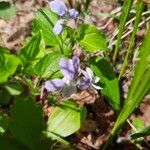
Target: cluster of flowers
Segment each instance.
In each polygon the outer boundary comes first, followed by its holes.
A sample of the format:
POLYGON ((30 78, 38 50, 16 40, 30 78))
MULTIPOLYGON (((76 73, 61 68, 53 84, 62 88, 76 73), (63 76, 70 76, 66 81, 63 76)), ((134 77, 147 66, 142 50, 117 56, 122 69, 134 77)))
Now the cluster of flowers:
MULTIPOLYGON (((50 92, 60 91, 61 89, 61 93, 63 98, 67 98, 71 96, 73 94, 77 92, 77 89, 84 90, 88 89, 96 91, 97 90, 101 89, 100 87, 95 84, 99 81, 99 78, 94 76, 94 75, 91 69, 88 67, 84 70, 80 68, 80 60, 77 56, 73 56, 72 59, 66 59, 62 58, 59 63, 60 67, 60 70, 64 77, 62 79, 58 78, 49 80, 45 82, 45 88, 50 92)), ((58 35, 63 32, 63 26, 66 25, 69 19, 76 19, 78 15, 78 11, 74 9, 68 9, 62 0, 54 0, 50 2, 50 6, 51 10, 59 16, 60 16, 60 18, 56 23, 54 26, 53 30, 54 34, 58 35)))
POLYGON ((52 1, 51 1, 49 5, 50 5, 51 10, 59 16, 60 16, 60 18, 56 23, 53 29, 54 34, 58 35, 63 32, 63 25, 67 24, 67 21, 70 19, 76 19, 78 15, 78 11, 74 9, 68 9, 65 4, 64 4, 62 0, 54 0, 52 1))
POLYGON ((94 76, 94 75, 91 69, 87 67, 85 70, 81 69, 80 66, 80 60, 77 56, 73 56, 73 58, 71 59, 66 59, 62 58, 59 63, 60 67, 60 70, 64 77, 61 79, 58 78, 49 80, 45 82, 45 87, 49 92, 53 92, 61 90, 62 96, 62 97, 66 98, 71 96, 72 94, 76 93, 78 88, 82 90, 90 89, 95 91, 100 89, 102 88, 96 85, 96 84, 99 80, 99 78, 94 76))

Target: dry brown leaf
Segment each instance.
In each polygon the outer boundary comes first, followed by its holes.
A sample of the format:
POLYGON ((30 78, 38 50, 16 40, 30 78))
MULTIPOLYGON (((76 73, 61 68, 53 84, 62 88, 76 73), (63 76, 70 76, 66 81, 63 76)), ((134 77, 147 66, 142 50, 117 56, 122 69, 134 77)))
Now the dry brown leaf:
POLYGON ((148 3, 150 4, 150 0, 142 0, 143 2, 148 3))
POLYGON ((80 92, 79 92, 73 95, 72 97, 77 103, 81 105, 94 103, 97 97, 97 95, 96 94, 91 92, 92 91, 85 90, 80 92))
POLYGON ((103 3, 112 5, 116 4, 118 0, 101 0, 103 3))
POLYGON ((95 130, 96 130, 97 126, 96 121, 90 120, 92 119, 89 119, 85 120, 85 121, 83 125, 80 130, 82 132, 91 132, 95 130))

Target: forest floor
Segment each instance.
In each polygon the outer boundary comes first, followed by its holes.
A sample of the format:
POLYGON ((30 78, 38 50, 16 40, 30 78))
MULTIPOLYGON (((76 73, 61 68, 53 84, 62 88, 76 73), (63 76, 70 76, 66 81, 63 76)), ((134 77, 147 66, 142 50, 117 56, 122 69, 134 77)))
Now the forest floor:
MULTIPOLYGON (((99 95, 93 98, 93 96, 88 93, 80 93, 83 97, 84 102, 91 103, 87 104, 88 115, 86 120, 82 128, 78 132, 68 138, 76 145, 76 147, 81 150, 93 150, 100 149, 101 145, 108 139, 108 135, 114 124, 116 117, 114 113, 105 100, 99 95), (86 96, 89 99, 84 99, 86 96)), ((32 27, 32 19, 34 18, 36 10, 42 7, 47 7, 48 5, 47 0, 15 0, 14 4, 16 8, 16 15, 10 19, 6 20, 0 19, 0 46, 8 47, 12 52, 16 52, 20 48, 24 41, 24 39, 30 35, 32 27)), ((98 0, 93 0, 89 8, 89 15, 87 15, 87 18, 84 18, 85 22, 89 22, 94 24, 105 33, 109 40, 109 47, 112 52, 116 41, 118 22, 117 17, 119 17, 121 12, 121 4, 113 4, 108 1, 108 3, 98 0), (113 16, 117 16, 116 18, 113 16)), ((147 95, 131 117, 129 119, 130 123, 136 118, 140 118, 144 122, 145 126, 150 125, 150 95, 147 95)), ((124 33, 123 44, 122 48, 119 53, 118 61, 115 72, 118 73, 123 60, 125 55, 126 49, 128 45, 130 33, 132 33, 132 18, 130 18, 126 31, 124 33)), ((130 84, 132 76, 131 70, 134 64, 135 60, 131 59, 128 67, 122 80, 120 85, 122 94, 122 99, 124 100, 130 84)), ((144 36, 146 23, 145 21, 140 28, 136 36, 136 48, 140 45, 144 36)), ((127 138, 132 130, 131 126, 127 123, 122 130, 117 141, 119 142, 123 138, 127 138)), ((115 149, 130 150, 134 149, 134 143, 117 144, 116 142, 115 149)), ((141 149, 146 150, 150 149, 150 139, 148 136, 143 143, 141 149)), ((143 21, 145 19, 143 16, 143 21)), ((48 109, 44 111, 49 111, 48 109)), ((50 109, 51 107, 46 108, 50 109)))

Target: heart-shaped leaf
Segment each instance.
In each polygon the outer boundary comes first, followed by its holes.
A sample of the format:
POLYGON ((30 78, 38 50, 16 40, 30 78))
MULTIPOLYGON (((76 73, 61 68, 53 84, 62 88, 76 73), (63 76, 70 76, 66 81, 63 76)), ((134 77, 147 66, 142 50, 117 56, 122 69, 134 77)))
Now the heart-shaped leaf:
POLYGON ((84 24, 85 25, 81 25, 78 32, 77 40, 79 43, 86 51, 91 52, 96 52, 101 50, 102 51, 106 51, 108 49, 107 46, 107 42, 106 38, 96 27, 92 25, 84 24))

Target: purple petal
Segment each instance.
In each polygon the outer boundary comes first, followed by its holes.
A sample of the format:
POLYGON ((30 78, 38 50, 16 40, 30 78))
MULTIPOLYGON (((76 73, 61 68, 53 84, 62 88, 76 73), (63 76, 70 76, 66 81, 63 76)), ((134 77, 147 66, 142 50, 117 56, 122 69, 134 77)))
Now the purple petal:
POLYGON ((51 10, 60 16, 62 16, 66 14, 68 10, 66 6, 62 0, 54 0, 50 2, 50 6, 51 10))
POLYGON ((84 90, 90 87, 90 82, 89 78, 84 77, 79 81, 78 85, 79 83, 78 87, 83 90, 84 90))
POLYGON ((79 74, 80 70, 80 61, 78 57, 77 56, 73 56, 73 58, 68 60, 63 58, 61 59, 59 63, 61 70, 61 71, 64 76, 65 77, 69 80, 72 80, 79 74))
POLYGON ((74 69, 76 75, 79 74, 80 70, 80 60, 77 56, 73 56, 72 60, 74 69))
POLYGON ((45 88, 48 90, 46 91, 52 92, 60 90, 64 85, 64 83, 62 79, 51 79, 53 80, 49 80, 45 82, 45 88))
POLYGON ((69 9, 68 11, 70 16, 72 19, 76 19, 78 15, 79 14, 77 10, 73 9, 69 9))
POLYGON ((61 70, 61 71, 64 76, 65 77, 69 80, 70 80, 74 79, 75 75, 75 70, 74 69, 72 60, 70 58, 69 60, 62 58, 59 63, 61 70))
POLYGON ((58 35, 63 32, 63 25, 61 25, 65 22, 63 21, 65 20, 61 19, 57 21, 53 29, 53 33, 56 35, 58 35))

